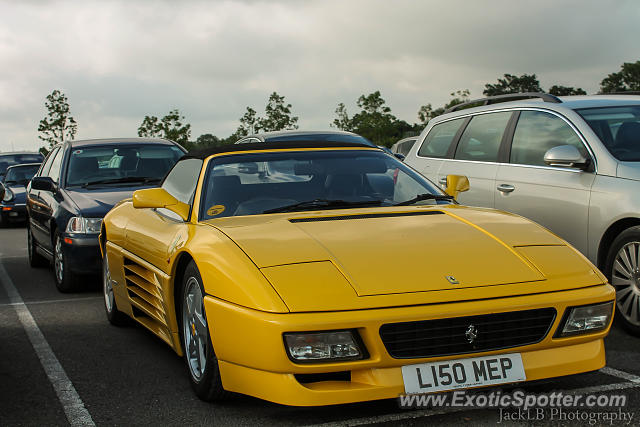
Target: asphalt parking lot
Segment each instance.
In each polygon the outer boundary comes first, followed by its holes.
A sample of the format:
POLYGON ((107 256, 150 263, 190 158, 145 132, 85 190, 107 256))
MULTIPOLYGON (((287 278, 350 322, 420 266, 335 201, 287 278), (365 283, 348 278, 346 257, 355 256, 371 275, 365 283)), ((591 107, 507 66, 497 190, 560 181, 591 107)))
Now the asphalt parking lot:
MULTIPOLYGON (((87 290, 73 294, 61 294, 56 290, 50 269, 30 269, 27 262, 25 229, 21 227, 0 229, 0 426, 27 425, 379 425, 495 425, 546 425, 550 422, 559 425, 640 425, 640 338, 633 337, 615 326, 606 341, 607 367, 601 371, 518 386, 523 392, 610 395, 626 395, 626 407, 567 408, 564 412, 553 412, 551 407, 535 407, 529 412, 471 407, 438 407, 401 410, 397 400, 392 400, 318 408, 299 408, 282 406, 239 395, 219 405, 200 402, 191 391, 183 362, 168 346, 141 327, 114 328, 106 320, 97 277, 86 277, 87 290), (625 419, 611 420, 603 413, 625 413, 625 419)), ((507 393, 514 388, 483 390, 507 393)))

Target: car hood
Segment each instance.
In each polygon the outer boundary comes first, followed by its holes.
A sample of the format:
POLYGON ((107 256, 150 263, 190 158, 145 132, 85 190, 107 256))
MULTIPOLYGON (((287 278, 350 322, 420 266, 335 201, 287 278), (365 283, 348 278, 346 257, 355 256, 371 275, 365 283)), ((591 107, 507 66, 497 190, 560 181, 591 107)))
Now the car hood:
POLYGON ((69 197, 75 204, 79 210, 81 215, 85 217, 103 217, 115 204, 124 199, 132 197, 133 192, 141 187, 128 187, 124 190, 121 186, 116 188, 84 189, 67 189, 65 190, 69 197))
MULTIPOLYGON (((586 275, 578 282, 593 284, 602 281, 588 264, 560 239, 539 226, 520 217, 491 210, 466 208, 457 206, 364 209, 237 217, 208 221, 231 238, 252 260, 283 298, 286 304, 295 311, 317 307, 311 300, 324 292, 327 301, 354 296, 360 298, 400 295, 416 295, 423 293, 492 287, 511 284, 538 284, 547 281, 548 277, 535 260, 545 257, 530 248, 553 247, 562 251, 562 257, 570 256, 577 267, 564 271, 586 275), (351 293, 344 293, 349 286, 351 293)), ((347 303, 339 304, 328 304, 333 307, 354 308, 347 303)), ((414 304, 422 298, 413 298, 414 304)))
POLYGON ((627 179, 636 180, 640 181, 640 162, 619 162, 617 169, 617 176, 621 178, 627 179))

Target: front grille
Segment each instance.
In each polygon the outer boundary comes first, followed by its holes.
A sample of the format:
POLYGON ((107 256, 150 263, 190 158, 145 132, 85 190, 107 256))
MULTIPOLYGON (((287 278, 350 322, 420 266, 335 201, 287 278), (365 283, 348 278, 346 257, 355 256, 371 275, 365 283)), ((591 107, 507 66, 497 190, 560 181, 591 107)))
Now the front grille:
POLYGON ((557 313, 553 307, 540 309, 441 319, 387 324, 381 325, 380 336, 389 354, 395 358, 421 358, 481 352, 533 344, 541 341, 548 334, 557 313))

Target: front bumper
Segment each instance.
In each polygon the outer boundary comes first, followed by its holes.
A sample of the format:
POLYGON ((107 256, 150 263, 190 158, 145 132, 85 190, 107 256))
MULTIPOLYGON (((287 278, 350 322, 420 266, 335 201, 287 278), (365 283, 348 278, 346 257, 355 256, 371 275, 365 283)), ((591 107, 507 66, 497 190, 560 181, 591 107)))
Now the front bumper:
POLYGON ((603 338, 607 335, 610 325, 603 331, 586 335, 563 338, 552 338, 567 307, 610 301, 614 300, 614 290, 606 284, 582 289, 499 299, 404 307, 336 312, 275 314, 255 311, 207 296, 204 300, 210 334, 219 363, 223 386, 227 390, 245 394, 281 404, 303 406, 338 404, 396 397, 405 391, 400 367, 404 365, 475 356, 517 352, 521 354, 528 381, 574 374, 601 369, 605 363, 603 338), (555 307, 558 313, 547 336, 540 343, 500 350, 451 356, 414 359, 395 359, 388 354, 379 335, 379 328, 386 323, 442 318, 540 308, 555 307), (357 329, 370 356, 365 360, 311 364, 296 364, 287 357, 282 337, 283 332, 335 330, 357 329), (299 381, 295 374, 318 374, 346 371, 351 380, 337 381, 329 378, 325 381, 307 382, 299 381))
POLYGON ((63 250, 66 257, 67 267, 75 273, 84 274, 92 274, 101 272, 101 258, 99 246, 98 234, 88 235, 65 233, 62 235, 63 243, 63 250))
POLYGON ((27 212, 25 204, 6 204, 0 203, 0 212, 1 218, 3 223, 14 222, 23 222, 27 220, 27 212))

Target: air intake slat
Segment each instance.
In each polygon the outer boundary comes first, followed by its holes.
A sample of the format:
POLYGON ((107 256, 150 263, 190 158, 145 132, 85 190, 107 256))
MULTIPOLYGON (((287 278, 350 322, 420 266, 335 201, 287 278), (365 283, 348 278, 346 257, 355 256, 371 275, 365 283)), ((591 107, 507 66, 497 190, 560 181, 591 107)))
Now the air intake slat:
POLYGON ((150 271, 138 265, 130 263, 125 263, 124 267, 136 275, 139 276, 148 282, 156 284, 156 279, 154 274, 150 271))
POLYGON ((125 279, 131 282, 137 286, 145 290, 149 294, 155 298, 161 299, 161 295, 159 289, 153 284, 146 281, 138 276, 132 275, 125 275, 125 279))
POLYGON ((154 320, 166 327, 166 322, 164 318, 164 313, 158 310, 143 299, 139 297, 134 294, 129 289, 129 297, 131 302, 138 308, 154 320))

